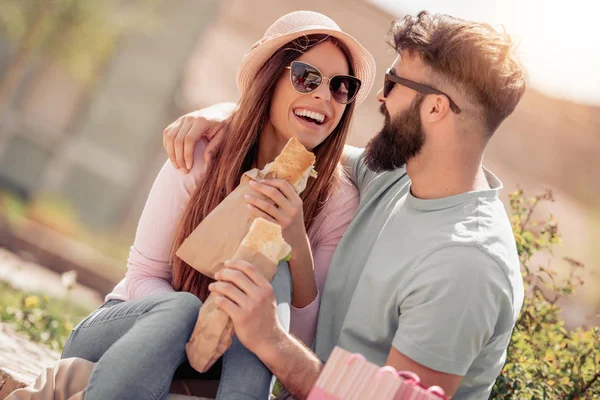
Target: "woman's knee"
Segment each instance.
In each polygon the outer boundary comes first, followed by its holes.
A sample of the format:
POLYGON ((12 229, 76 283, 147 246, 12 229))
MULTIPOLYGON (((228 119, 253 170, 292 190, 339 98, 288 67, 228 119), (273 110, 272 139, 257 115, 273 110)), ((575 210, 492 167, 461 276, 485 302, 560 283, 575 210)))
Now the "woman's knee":
POLYGON ((168 307, 165 314, 168 316, 164 322, 178 328, 183 331, 189 331, 190 335, 195 325, 202 303, 198 297, 188 292, 178 292, 174 293, 171 293, 168 300, 168 307))
POLYGON ((173 301, 176 310, 180 312, 185 315, 188 315, 196 317, 199 311, 202 304, 199 298, 195 295, 191 293, 187 292, 176 292, 173 301))

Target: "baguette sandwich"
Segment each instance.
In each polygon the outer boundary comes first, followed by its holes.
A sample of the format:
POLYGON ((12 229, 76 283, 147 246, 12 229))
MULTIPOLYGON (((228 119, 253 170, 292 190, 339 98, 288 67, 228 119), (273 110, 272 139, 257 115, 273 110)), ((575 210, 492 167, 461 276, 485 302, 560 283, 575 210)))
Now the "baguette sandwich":
POLYGON ((232 192, 213 210, 203 220, 177 250, 176 255, 188 264, 206 276, 213 277, 215 273, 224 266, 224 261, 230 259, 242 242, 250 227, 255 217, 250 213, 244 196, 248 194, 261 198, 265 198, 262 194, 255 191, 248 185, 249 181, 264 179, 282 179, 287 181, 299 195, 306 187, 308 178, 317 176, 314 170, 315 155, 306 149, 297 139, 291 138, 274 161, 266 165, 263 170, 253 169, 244 173, 239 186, 232 192))
MULTIPOLYGON (((206 372, 231 345, 233 332, 233 324, 227 315, 214 304, 215 295, 210 294, 201 308, 194 330, 186 347, 186 352, 191 366, 200 372, 206 372)), ((292 252, 290 245, 283 239, 281 226, 261 218, 256 218, 235 253, 232 259, 246 261, 252 264, 270 281, 275 276, 279 262, 292 252)))
POLYGON ((306 188, 309 177, 317 178, 317 173, 314 168, 315 160, 315 155, 304 147, 297 139, 293 137, 287 143, 275 160, 264 167, 261 173, 265 178, 274 178, 286 180, 294 189, 299 194, 306 188))

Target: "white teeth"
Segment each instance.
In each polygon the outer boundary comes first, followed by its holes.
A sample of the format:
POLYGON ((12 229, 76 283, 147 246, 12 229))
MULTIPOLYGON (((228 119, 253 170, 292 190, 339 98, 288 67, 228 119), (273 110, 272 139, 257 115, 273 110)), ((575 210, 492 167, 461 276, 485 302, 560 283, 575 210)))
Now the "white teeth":
POLYGON ((308 117, 320 123, 324 122, 325 116, 325 115, 320 113, 303 109, 298 109, 293 112, 298 116, 301 116, 308 117))

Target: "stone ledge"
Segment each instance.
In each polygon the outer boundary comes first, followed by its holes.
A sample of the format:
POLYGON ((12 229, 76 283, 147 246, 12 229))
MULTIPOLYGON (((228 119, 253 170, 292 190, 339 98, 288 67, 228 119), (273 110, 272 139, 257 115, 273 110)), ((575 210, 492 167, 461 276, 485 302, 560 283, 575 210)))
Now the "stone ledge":
POLYGON ((79 282, 89 288, 104 294, 109 293, 119 281, 125 270, 125 263, 114 259, 87 245, 57 232, 34 221, 24 218, 19 218, 17 223, 10 225, 0 222, 0 245, 15 253, 26 253, 30 259, 58 273, 62 273, 73 270, 77 271, 79 282))
POLYGON ((34 382, 38 375, 47 367, 51 365, 60 358, 60 354, 50 349, 43 345, 34 343, 30 341, 24 336, 16 332, 13 328, 6 324, 0 322, 0 399, 4 399, 9 393, 18 388, 26 386, 34 382))
MULTIPOLYGON (((54 364, 60 357, 60 353, 54 351, 43 345, 31 342, 23 335, 18 333, 9 325, 4 323, 0 323, 0 400, 2 400, 15 390, 19 388, 27 386, 33 383, 44 369, 54 364)), ((211 400, 213 397, 198 397, 171 393, 168 398, 170 400, 211 400)), ((204 391, 212 392, 216 392, 216 386, 219 382, 203 382, 204 391)))

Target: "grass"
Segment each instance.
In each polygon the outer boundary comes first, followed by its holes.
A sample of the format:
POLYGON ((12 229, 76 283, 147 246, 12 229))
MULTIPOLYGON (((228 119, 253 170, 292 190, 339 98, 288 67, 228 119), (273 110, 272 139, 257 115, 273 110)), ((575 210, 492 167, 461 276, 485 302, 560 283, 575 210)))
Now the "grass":
POLYGON ((93 309, 87 308, 68 298, 58 298, 39 293, 26 293, 14 288, 5 282, 0 282, 0 321, 12 325, 16 331, 24 334, 32 341, 45 344, 54 350, 61 351, 71 331, 75 325, 90 313, 93 309))

